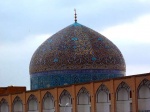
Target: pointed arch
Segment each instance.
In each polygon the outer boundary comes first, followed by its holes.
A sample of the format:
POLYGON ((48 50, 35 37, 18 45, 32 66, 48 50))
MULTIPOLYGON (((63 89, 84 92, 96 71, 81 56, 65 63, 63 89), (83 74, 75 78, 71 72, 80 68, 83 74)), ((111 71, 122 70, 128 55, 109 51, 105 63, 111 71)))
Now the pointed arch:
POLYGON ((96 93, 96 100, 97 104, 99 102, 109 102, 110 98, 109 97, 109 91, 107 87, 103 84, 101 85, 100 86, 97 90, 96 93))
POLYGON ((7 99, 2 98, 2 100, 0 102, 0 112, 9 112, 9 108, 8 103, 6 100, 7 99))
POLYGON ((23 112, 23 104, 21 99, 19 98, 21 97, 16 96, 13 102, 13 112, 23 112))
POLYGON ((146 79, 143 79, 139 85, 137 89, 138 94, 137 92, 138 96, 138 110, 141 111, 145 111, 143 112, 148 111, 150 110, 150 105, 149 107, 150 101, 150 80, 146 79))
POLYGON ((118 100, 122 100, 120 101, 125 100, 129 100, 130 96, 130 92, 131 90, 127 83, 123 81, 122 81, 117 88, 116 94, 117 92, 116 99, 118 100))
POLYGON ((85 87, 82 87, 79 91, 77 95, 77 108, 78 112, 90 112, 91 110, 91 103, 90 94, 89 93, 85 87))
POLYGON ((150 98, 150 81, 147 79, 143 79, 139 85, 138 88, 138 98, 150 98))
POLYGON ((72 104, 72 101, 70 93, 66 90, 63 90, 62 93, 61 93, 59 98, 60 104, 65 105, 67 103, 72 104))
POLYGON ((130 88, 128 84, 126 82, 122 81, 118 86, 116 92, 116 108, 117 112, 128 112, 132 111, 132 98, 131 95, 132 97, 131 93, 132 93, 130 88))
POLYGON ((60 112, 65 112, 63 111, 72 112, 72 99, 70 93, 66 90, 64 89, 60 95, 59 99, 60 105, 60 112))
POLYGON ((109 112, 110 110, 111 103, 110 102, 110 94, 108 88, 103 84, 101 84, 97 90, 96 93, 96 112, 109 112))
POLYGON ((79 91, 77 95, 77 104, 90 104, 91 101, 89 92, 87 90, 85 87, 82 87, 79 91))
POLYGON ((38 101, 36 97, 34 96, 36 95, 31 94, 29 97, 27 102, 28 106, 28 112, 32 111, 33 112, 37 112, 38 110, 38 101))
POLYGON ((43 101, 42 105, 43 103, 43 111, 47 110, 51 111, 55 111, 55 109, 54 98, 50 92, 46 92, 44 96, 42 101, 43 101))

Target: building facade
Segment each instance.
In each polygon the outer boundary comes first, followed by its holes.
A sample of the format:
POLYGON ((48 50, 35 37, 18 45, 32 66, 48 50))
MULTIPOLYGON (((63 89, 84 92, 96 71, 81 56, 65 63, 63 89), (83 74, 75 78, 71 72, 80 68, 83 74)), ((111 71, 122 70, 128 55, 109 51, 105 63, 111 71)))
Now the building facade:
POLYGON ((131 76, 128 76, 120 78, 111 79, 100 81, 71 85, 52 88, 43 89, 28 91, 23 90, 22 92, 9 94, 8 93, 4 95, 0 96, 0 112, 146 112, 150 111, 150 73, 145 74, 131 76))

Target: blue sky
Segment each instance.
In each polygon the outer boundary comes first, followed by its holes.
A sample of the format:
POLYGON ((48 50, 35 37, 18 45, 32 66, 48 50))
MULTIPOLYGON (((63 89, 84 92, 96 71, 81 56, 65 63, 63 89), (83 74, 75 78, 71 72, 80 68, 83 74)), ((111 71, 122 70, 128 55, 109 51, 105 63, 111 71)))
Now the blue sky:
POLYGON ((74 22, 74 7, 77 11, 78 22, 97 31, 109 39, 118 46, 124 56, 126 62, 127 70, 127 75, 131 75, 145 73, 150 72, 150 51, 149 53, 150 45, 150 0, 94 0, 85 0, 87 1, 79 0, 43 0, 1 0, 0 3, 0 80, 0 86, 8 86, 12 85, 17 86, 27 86, 28 89, 30 89, 30 84, 29 65, 31 57, 34 52, 39 45, 49 37, 58 31, 74 22))

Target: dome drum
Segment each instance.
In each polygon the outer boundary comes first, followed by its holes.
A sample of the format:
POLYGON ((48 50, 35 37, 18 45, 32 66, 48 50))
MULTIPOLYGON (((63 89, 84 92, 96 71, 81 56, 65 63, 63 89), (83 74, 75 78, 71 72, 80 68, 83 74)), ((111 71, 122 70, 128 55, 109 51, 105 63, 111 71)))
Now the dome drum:
POLYGON ((84 83, 94 81, 103 80, 118 77, 122 77, 122 74, 124 74, 123 70, 122 72, 117 70, 107 70, 91 69, 89 70, 66 70, 56 71, 44 72, 32 74, 30 77, 31 79, 31 88, 32 90, 44 88, 55 87, 65 85, 69 85, 73 84, 84 83))

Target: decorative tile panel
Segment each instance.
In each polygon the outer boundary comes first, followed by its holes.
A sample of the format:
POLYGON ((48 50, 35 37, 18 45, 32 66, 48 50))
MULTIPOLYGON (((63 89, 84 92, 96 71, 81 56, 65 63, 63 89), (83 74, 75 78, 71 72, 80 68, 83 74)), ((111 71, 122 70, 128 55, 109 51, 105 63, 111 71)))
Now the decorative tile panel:
POLYGON ((115 69, 123 71, 125 71, 125 63, 122 55, 118 48, 109 40, 105 37, 97 32, 78 23, 74 23, 58 32, 45 41, 35 52, 31 60, 30 65, 30 73, 32 74, 45 71, 56 70, 63 70, 65 69, 69 70, 80 69, 109 69, 113 70, 115 69))
POLYGON ((124 76, 126 70, 124 58, 119 50, 112 42, 102 35, 95 31, 91 29, 76 22, 75 23, 61 30, 49 38, 37 49, 33 55, 30 63, 31 87, 32 90, 50 87, 54 87, 73 84, 80 83, 90 82, 92 81, 101 80, 118 77, 124 76))
POLYGON ((43 72, 32 74, 30 78, 31 78, 31 90, 39 89, 43 88, 54 87, 68 85, 82 83, 94 81, 107 79, 111 78, 120 77, 124 76, 124 72, 123 71, 111 70, 113 71, 109 70, 64 70, 60 71, 55 71, 43 72))

